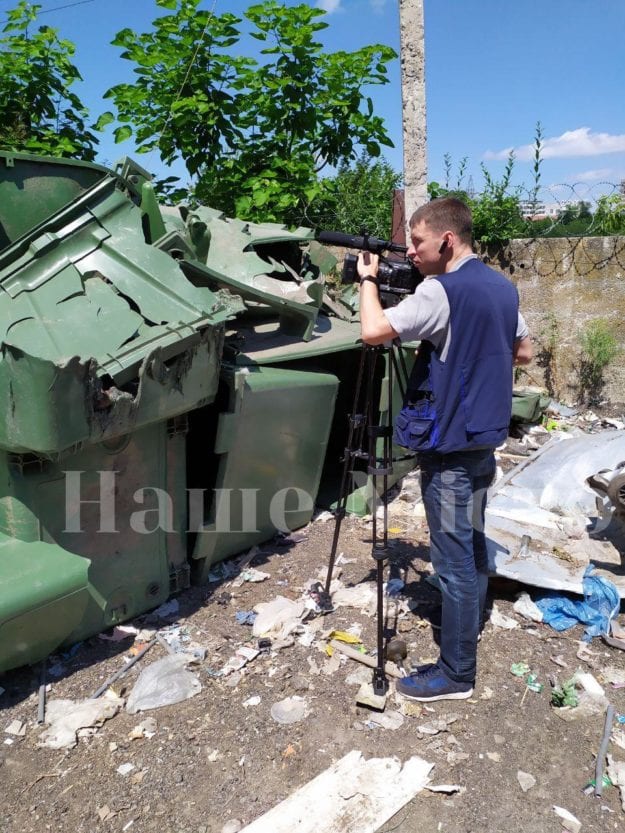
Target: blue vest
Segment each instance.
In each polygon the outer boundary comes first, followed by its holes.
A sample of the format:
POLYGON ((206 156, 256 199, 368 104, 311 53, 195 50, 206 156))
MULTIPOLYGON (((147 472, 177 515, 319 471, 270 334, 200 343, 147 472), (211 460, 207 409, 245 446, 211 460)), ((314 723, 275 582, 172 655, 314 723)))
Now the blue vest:
POLYGON ((456 271, 433 278, 441 283, 449 300, 451 337, 446 359, 443 363, 430 342, 422 342, 411 376, 407 397, 414 405, 411 409, 405 407, 397 418, 395 441, 417 451, 442 453, 493 447, 501 444, 507 436, 511 412, 513 371, 513 351, 518 321, 518 294, 514 285, 499 273, 486 266, 478 259, 470 259, 456 271), (409 426, 405 423, 408 411, 414 418, 409 426))

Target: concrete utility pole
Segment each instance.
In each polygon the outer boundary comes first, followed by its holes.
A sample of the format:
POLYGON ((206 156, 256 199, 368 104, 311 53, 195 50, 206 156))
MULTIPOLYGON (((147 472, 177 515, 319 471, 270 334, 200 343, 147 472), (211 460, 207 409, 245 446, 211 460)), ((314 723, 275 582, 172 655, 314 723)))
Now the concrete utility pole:
POLYGON ((426 110, 425 75, 424 22, 424 0, 399 0, 402 88, 403 118, 403 142, 405 213, 407 222, 415 209, 427 201, 426 110))

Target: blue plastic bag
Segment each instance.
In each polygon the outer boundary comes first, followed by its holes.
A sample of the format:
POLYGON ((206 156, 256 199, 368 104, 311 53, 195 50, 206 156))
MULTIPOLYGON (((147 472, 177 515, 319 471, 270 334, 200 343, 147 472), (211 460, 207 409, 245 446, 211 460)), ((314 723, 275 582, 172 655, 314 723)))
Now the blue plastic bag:
POLYGON ((591 574, 595 568, 591 563, 585 571, 583 578, 583 600, 574 600, 562 594, 554 594, 544 595, 536 600, 536 604, 543 614, 543 621, 559 631, 565 630, 581 622, 587 625, 582 640, 589 641, 595 636, 608 633, 610 628, 610 620, 616 616, 620 609, 620 596, 614 584, 603 577, 591 574))

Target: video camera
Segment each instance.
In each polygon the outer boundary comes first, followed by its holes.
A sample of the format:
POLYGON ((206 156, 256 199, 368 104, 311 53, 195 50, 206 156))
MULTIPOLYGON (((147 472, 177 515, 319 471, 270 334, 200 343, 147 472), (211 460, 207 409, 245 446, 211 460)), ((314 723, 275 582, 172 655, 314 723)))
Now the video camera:
MULTIPOLYGON (((389 306, 397 303, 406 295, 413 294, 423 277, 417 268, 404 257, 408 247, 366 235, 357 236, 331 231, 320 231, 317 236, 318 241, 325 244, 358 249, 380 255, 378 274, 380 295, 389 306), (384 251, 404 254, 403 259, 392 259, 381 256, 384 251)), ((357 255, 347 254, 344 259, 341 280, 342 284, 351 284, 359 281, 357 270, 357 255)))

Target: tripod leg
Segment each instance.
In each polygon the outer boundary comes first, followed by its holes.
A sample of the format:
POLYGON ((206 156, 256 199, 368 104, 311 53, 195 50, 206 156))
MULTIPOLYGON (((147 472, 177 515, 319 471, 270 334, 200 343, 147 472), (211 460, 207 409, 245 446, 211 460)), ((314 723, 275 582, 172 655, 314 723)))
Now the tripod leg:
POLYGON ((349 482, 349 474, 352 469, 355 455, 355 447, 357 438, 361 436, 365 417, 359 410, 363 378, 369 352, 367 346, 363 345, 361 352, 352 409, 349 419, 349 428, 346 448, 345 448, 339 496, 335 513, 335 523, 325 585, 321 594, 319 604, 324 613, 333 610, 330 595, 330 589, 343 517, 345 517, 349 482))

